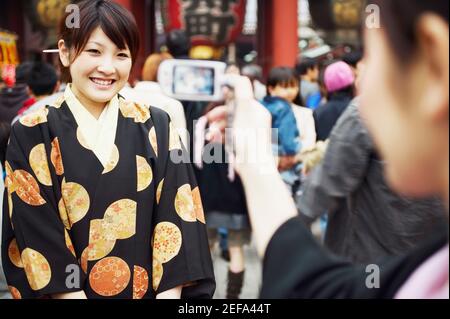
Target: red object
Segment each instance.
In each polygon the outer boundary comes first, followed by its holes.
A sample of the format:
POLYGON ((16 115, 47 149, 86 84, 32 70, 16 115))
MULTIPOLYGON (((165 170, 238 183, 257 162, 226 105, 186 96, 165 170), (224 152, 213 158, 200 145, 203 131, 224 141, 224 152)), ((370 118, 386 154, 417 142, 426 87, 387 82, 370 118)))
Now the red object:
POLYGON ((7 87, 12 87, 15 85, 16 79, 15 65, 9 64, 8 65, 4 65, 2 69, 2 78, 5 83, 7 87))
POLYGON ((34 104, 38 101, 33 97, 30 97, 24 102, 22 107, 18 112, 17 114, 20 116, 26 111, 34 104))
POLYGON ((132 5, 131 0, 113 0, 116 2, 122 5, 123 6, 127 9, 131 11, 132 9, 132 5))
POLYGON ((164 24, 166 32, 178 29, 184 29, 190 37, 193 45, 200 45, 217 46, 226 45, 235 41, 237 37, 241 34, 245 18, 246 4, 246 0, 223 0, 219 2, 212 0, 193 0, 189 1, 173 0, 163 1, 162 8, 164 24))
POLYGON ((258 0, 258 63, 263 67, 265 76, 267 76, 271 68, 281 66, 285 66, 294 67, 299 53, 298 42, 298 0, 258 0))

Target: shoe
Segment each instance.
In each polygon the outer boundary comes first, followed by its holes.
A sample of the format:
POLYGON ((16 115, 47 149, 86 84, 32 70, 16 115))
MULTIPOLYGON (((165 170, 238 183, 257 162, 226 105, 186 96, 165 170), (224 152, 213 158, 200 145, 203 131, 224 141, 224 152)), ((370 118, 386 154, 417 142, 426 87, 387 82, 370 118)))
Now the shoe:
POLYGON ((238 299, 242 289, 245 271, 243 271, 239 273, 234 273, 229 270, 228 273, 228 282, 226 295, 226 299, 238 299))

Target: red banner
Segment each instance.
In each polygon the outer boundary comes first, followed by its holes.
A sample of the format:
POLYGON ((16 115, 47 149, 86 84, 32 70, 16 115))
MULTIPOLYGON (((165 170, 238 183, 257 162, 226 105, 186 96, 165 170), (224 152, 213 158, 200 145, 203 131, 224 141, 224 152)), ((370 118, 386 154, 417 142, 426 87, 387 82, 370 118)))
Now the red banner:
POLYGON ((163 14, 163 19, 166 33, 176 29, 184 29, 190 37, 193 45, 204 45, 219 46, 226 45, 234 41, 241 34, 245 18, 246 4, 246 0, 223 0, 219 1, 213 0, 161 0, 161 11, 163 14))

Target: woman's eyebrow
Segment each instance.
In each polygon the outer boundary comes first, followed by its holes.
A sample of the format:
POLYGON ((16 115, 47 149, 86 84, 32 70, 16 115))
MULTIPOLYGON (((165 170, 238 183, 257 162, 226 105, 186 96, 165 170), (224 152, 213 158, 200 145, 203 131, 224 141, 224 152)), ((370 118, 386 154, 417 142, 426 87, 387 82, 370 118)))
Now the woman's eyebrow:
POLYGON ((104 45, 98 42, 94 41, 90 41, 86 44, 95 44, 99 46, 104 47, 104 45))

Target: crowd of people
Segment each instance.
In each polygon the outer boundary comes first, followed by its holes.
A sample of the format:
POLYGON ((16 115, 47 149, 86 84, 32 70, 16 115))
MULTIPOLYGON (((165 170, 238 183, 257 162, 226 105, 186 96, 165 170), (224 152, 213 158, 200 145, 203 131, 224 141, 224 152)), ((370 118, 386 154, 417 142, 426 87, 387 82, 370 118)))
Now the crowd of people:
POLYGON ((138 83, 127 83, 139 49, 139 31, 133 16, 120 5, 106 0, 80 1, 81 28, 67 28, 62 20, 58 45, 61 69, 42 61, 24 62, 17 67, 14 85, 3 84, 0 93, 0 154, 3 196, 0 277, 0 298, 213 298, 216 286, 211 255, 219 242, 222 257, 228 262, 226 299, 239 299, 247 270, 244 247, 252 243, 257 247, 263 268, 260 298, 448 298, 448 1, 372 0, 381 8, 383 28, 364 30, 364 47, 331 58, 299 58, 295 67, 273 67, 265 78, 259 65, 229 65, 222 102, 177 101, 163 92, 158 81, 158 67, 167 59, 189 59, 190 40, 181 29, 167 35, 166 51, 148 56, 138 83), (377 290, 366 286, 366 265, 379 265, 381 276, 377 290), (221 160, 193 165, 196 145, 208 145, 209 155, 221 160), (75 265, 80 270, 77 284, 67 286, 67 265, 75 265), (237 160, 230 162, 225 128, 233 128, 233 155, 237 160), (270 132, 271 139, 257 133, 251 143, 238 133, 249 130, 270 132), (324 232, 313 237, 312 224, 320 219, 324 232), (250 155, 253 150, 269 150, 264 159, 250 155), (200 125, 210 126, 211 134, 198 134, 200 125), (189 160, 176 163, 172 160, 174 153, 189 160), (230 104, 235 108, 230 124, 230 104), (230 169, 238 174, 230 179, 230 169))

